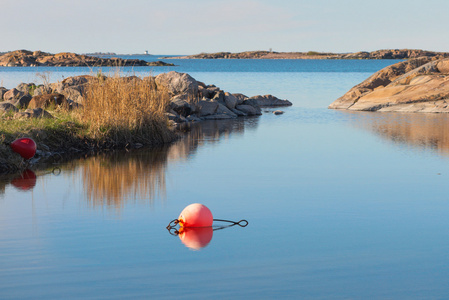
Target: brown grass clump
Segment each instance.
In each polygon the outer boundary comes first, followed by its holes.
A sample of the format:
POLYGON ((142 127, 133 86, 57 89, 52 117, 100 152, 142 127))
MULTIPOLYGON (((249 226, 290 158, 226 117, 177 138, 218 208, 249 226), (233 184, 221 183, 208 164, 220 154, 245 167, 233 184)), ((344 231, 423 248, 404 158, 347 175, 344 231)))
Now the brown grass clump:
POLYGON ((89 134, 92 138, 108 142, 112 142, 113 146, 125 146, 130 143, 140 143, 153 145, 165 143, 174 140, 175 134, 169 128, 165 114, 170 97, 166 89, 158 89, 152 77, 146 77, 142 79, 137 77, 121 77, 117 74, 110 77, 99 76, 88 85, 84 97, 84 108, 80 113, 81 122, 89 124, 89 134))

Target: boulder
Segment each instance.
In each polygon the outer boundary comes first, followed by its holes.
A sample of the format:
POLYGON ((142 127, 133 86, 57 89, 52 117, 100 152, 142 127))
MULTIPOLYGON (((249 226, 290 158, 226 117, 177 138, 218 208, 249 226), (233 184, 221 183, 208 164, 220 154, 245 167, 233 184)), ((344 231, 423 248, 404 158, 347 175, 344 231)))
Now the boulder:
POLYGON ((172 71, 167 73, 163 73, 156 76, 155 80, 158 88, 167 88, 170 93, 174 95, 187 94, 196 96, 198 93, 198 85, 197 81, 188 74, 184 73, 179 73, 175 71, 172 71))
POLYGON ((37 108, 46 108, 53 105, 56 107, 59 106, 67 105, 67 101, 64 96, 58 93, 53 93, 51 94, 47 94, 33 97, 29 103, 28 108, 32 109, 37 108))
POLYGON ((259 115, 263 115, 262 114, 260 107, 254 107, 256 106, 241 104, 243 105, 238 105, 237 104, 236 109, 244 113, 249 116, 259 115))
POLYGON ((207 100, 200 100, 197 105, 199 113, 198 114, 199 117, 202 117, 215 114, 216 113, 219 106, 218 102, 207 100))
POLYGON ((39 85, 34 91, 33 95, 31 96, 37 96, 45 94, 49 94, 52 93, 52 90, 50 86, 39 85))
POLYGON ((260 96, 262 95, 259 95, 251 97, 243 102, 243 104, 264 107, 287 106, 291 106, 292 104, 290 101, 286 100, 282 100, 272 95, 268 95, 260 96))
POLYGON ((11 100, 10 102, 14 104, 16 107, 21 108, 27 108, 29 104, 30 100, 31 102, 32 96, 29 94, 27 94, 16 100, 11 100))
POLYGON ((243 104, 243 102, 249 98, 249 97, 243 94, 239 93, 235 93, 231 94, 237 99, 237 105, 239 105, 243 104))
POLYGON ((0 105, 0 114, 2 114, 10 111, 17 112, 20 110, 11 103, 9 102, 1 102, 0 105))
POLYGON ((20 91, 15 88, 13 88, 3 94, 3 99, 6 101, 12 101, 17 100, 24 96, 25 94, 24 92, 20 91))
POLYGON ((224 105, 220 103, 218 103, 218 107, 216 113, 216 114, 220 114, 227 115, 231 118, 236 118, 237 116, 237 115, 224 105))
POLYGON ((67 100, 71 100, 75 102, 82 103, 83 99, 83 95, 85 86, 83 85, 77 85, 73 86, 70 86, 63 89, 59 92, 58 93, 62 94, 67 100))
POLYGON ((14 118, 53 118, 53 116, 42 108, 36 108, 34 109, 28 109, 23 112, 17 112, 14 116, 14 118))
POLYGON ((170 108, 172 109, 178 114, 185 117, 191 114, 195 111, 195 107, 192 105, 187 101, 188 97, 185 95, 179 95, 172 97, 170 101, 170 108))
POLYGON ((9 90, 3 87, 0 87, 0 101, 3 101, 3 98, 4 94, 9 90))
POLYGON ((232 110, 233 109, 234 109, 238 102, 238 99, 233 95, 227 92, 225 94, 225 103, 226 107, 227 107, 232 110))
POLYGON ((28 94, 37 87, 36 86, 34 83, 21 83, 15 88, 18 90, 25 93, 26 94, 28 94))

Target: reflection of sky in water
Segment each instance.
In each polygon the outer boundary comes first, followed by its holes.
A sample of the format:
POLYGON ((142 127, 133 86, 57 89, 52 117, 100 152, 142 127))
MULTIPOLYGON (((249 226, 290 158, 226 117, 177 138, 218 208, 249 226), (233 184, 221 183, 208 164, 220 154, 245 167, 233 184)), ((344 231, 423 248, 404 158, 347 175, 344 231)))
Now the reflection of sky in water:
MULTIPOLYGON (((252 81, 248 90, 255 90, 258 77, 274 95, 285 95, 296 104, 279 117, 267 112, 261 117, 228 123, 212 122, 190 132, 186 138, 156 154, 139 151, 78 161, 60 166, 63 170, 59 176, 37 174, 36 184, 30 192, 20 191, 11 184, 3 184, 4 192, 0 200, 0 292, 8 298, 58 298, 61 294, 71 298, 176 298, 181 294, 188 298, 358 298, 444 298, 447 293, 449 234, 448 214, 449 210, 447 177, 449 173, 446 152, 446 115, 367 114, 328 110, 324 108, 359 80, 352 75, 323 73, 304 84, 297 75, 259 73, 252 81), (244 228, 231 228, 214 232, 211 241, 200 251, 191 251, 167 233, 166 226, 187 205, 196 202, 204 203, 212 210, 215 219, 247 219, 250 224, 244 228)), ((229 75, 205 73, 206 82, 238 87, 247 73, 229 75)))

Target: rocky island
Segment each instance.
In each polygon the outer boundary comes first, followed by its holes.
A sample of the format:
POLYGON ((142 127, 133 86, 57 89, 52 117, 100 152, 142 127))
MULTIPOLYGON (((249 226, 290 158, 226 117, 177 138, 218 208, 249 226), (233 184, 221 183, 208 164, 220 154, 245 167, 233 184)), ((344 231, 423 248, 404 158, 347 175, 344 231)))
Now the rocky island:
POLYGON ((0 66, 9 67, 33 67, 38 66, 61 67, 69 66, 72 67, 82 66, 95 67, 114 67, 137 66, 174 66, 174 64, 166 63, 161 61, 153 62, 148 62, 143 60, 135 59, 107 58, 102 58, 94 56, 85 55, 81 55, 74 53, 66 52, 54 54, 38 51, 18 50, 16 51, 9 52, 0 56, 0 66))
POLYGON ((234 119, 240 117, 262 115, 262 107, 291 106, 292 102, 269 95, 260 95, 249 97, 242 94, 226 92, 214 85, 207 85, 192 78, 189 74, 172 71, 155 76, 139 77, 134 76, 122 77, 117 76, 113 77, 84 75, 66 78, 62 81, 41 85, 30 83, 21 83, 16 88, 8 89, 0 87, 0 169, 0 173, 16 171, 25 166, 19 155, 13 152, 8 145, 19 137, 27 136, 36 141, 38 150, 35 158, 30 161, 31 165, 56 155, 63 157, 72 155, 124 148, 135 148, 173 142, 177 126, 184 123, 195 123, 205 120, 234 119))
POLYGON ((449 58, 442 59, 438 59, 427 57, 421 57, 397 63, 387 67, 377 72, 361 83, 355 86, 328 107, 332 109, 339 109, 359 111, 377 111, 384 112, 388 111, 405 112, 428 112, 449 113, 449 58))
POLYGON ((210 53, 204 53, 188 56, 170 57, 173 59, 407 59, 421 57, 449 57, 449 53, 428 51, 416 49, 389 49, 385 50, 380 50, 369 52, 364 51, 352 53, 328 53, 312 51, 304 52, 284 52, 262 51, 249 51, 237 53, 226 52, 210 53))

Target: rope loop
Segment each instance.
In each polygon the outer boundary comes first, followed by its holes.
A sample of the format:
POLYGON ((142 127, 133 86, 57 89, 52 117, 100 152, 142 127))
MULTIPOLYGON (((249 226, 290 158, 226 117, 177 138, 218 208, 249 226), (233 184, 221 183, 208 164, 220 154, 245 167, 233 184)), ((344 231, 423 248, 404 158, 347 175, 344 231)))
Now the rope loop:
POLYGON ((229 220, 219 219, 213 219, 213 221, 221 222, 225 222, 233 224, 231 226, 237 225, 241 227, 246 227, 249 223, 248 221, 244 219, 237 222, 229 220))
POLYGON ((179 222, 179 220, 177 219, 175 219, 171 221, 166 228, 170 231, 172 229, 174 229, 179 222))

